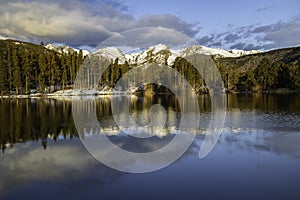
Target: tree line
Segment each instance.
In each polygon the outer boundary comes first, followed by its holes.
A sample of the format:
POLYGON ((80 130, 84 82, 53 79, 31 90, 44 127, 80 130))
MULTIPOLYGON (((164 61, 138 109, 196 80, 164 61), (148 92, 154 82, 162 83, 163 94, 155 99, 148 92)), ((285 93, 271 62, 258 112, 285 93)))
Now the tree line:
POLYGON ((0 87, 1 95, 10 94, 13 90, 15 94, 29 94, 31 90, 35 90, 39 92, 54 91, 58 86, 64 89, 73 83, 76 77, 76 74, 83 60, 83 55, 81 50, 78 52, 59 53, 45 48, 41 45, 39 46, 31 44, 21 43, 16 45, 11 42, 4 43, 1 43, 0 51, 0 87))
MULTIPOLYGON (((267 54, 262 54, 259 59, 255 56, 249 56, 245 58, 234 58, 232 62, 227 62, 228 60, 217 59, 212 57, 221 76, 222 77, 224 86, 227 91, 270 91, 279 88, 285 88, 293 90, 300 88, 300 60, 297 56, 295 59, 285 62, 281 59, 274 59, 267 54), (244 59, 248 59, 248 63, 244 63, 244 59)), ((183 58, 177 57, 171 67, 181 74, 197 92, 203 93, 207 93, 208 91, 206 83, 202 76, 193 65, 183 58)), ((100 80, 100 85, 105 86, 113 87, 121 76, 135 66, 129 66, 127 62, 121 65, 119 64, 117 59, 115 62, 111 64, 105 72, 100 80)), ((146 89, 162 92, 157 85, 150 84, 146 89)), ((156 72, 155 76, 168 77, 162 72, 156 72)), ((202 73, 205 73, 205 66, 202 73)), ((137 74, 136 79, 140 76, 137 74)), ((207 70, 207 73, 212 73, 207 70)))
MULTIPOLYGON (((1 95, 13 93, 18 94, 28 94, 33 90, 40 92, 53 92, 57 89, 63 89, 71 88, 76 76, 78 70, 84 59, 82 51, 76 52, 60 53, 47 49, 41 45, 36 45, 28 43, 21 43, 17 44, 13 41, 0 42, 0 87, 1 95)), ((225 88, 229 91, 262 91, 271 90, 277 88, 283 88, 296 89, 300 88, 300 48, 292 48, 273 51, 255 55, 246 56, 235 58, 216 58, 212 57, 222 77, 225 88)), ((137 65, 129 65, 127 61, 121 64, 116 58, 106 69, 103 73, 102 77, 97 78, 98 90, 113 88, 118 80, 127 72, 137 65)), ((207 92, 205 81, 197 70, 188 62, 183 58, 177 57, 171 67, 181 74, 197 92, 207 92)), ((158 91, 159 87, 153 83, 144 88, 154 91, 158 91)), ((167 77, 163 72, 153 72, 152 76, 156 76, 167 77)), ((139 74, 136 74, 132 79, 138 79, 139 74)), ((132 80, 133 85, 136 81, 132 80)))
POLYGON ((270 91, 274 89, 281 88, 285 88, 293 90, 300 88, 300 68, 298 60, 291 62, 286 63, 280 60, 275 60, 268 58, 264 57, 259 61, 255 65, 253 62, 251 66, 244 66, 228 65, 219 62, 218 65, 219 70, 224 81, 224 84, 229 91, 270 91))

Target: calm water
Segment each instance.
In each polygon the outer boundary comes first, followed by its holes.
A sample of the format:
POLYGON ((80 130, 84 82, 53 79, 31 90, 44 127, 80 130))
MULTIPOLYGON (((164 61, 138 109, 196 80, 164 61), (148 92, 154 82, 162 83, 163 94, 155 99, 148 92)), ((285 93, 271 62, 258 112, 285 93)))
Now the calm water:
MULTIPOLYGON (((110 168, 100 163, 88 153, 79 138, 72 118, 72 99, 0 99, 0 140, 2 152, 0 156, 0 199, 111 199, 288 199, 300 199, 300 95, 255 95, 237 94, 228 96, 228 107, 226 119, 222 134, 217 144, 209 155, 203 159, 198 159, 198 153, 204 137, 203 133, 211 116, 210 111, 210 98, 204 95, 199 96, 199 106, 201 113, 201 127, 192 145, 184 155, 174 163, 163 169, 151 173, 139 174, 132 174, 120 172, 110 168)), ((96 98, 97 117, 102 126, 101 131, 109 136, 110 140, 126 150, 136 152, 146 152, 150 149, 157 149, 167 144, 175 135, 168 133, 178 129, 178 123, 180 119, 180 108, 175 98, 171 96, 152 96, 140 97, 133 96, 129 97, 119 97, 120 104, 125 98, 130 99, 130 113, 140 126, 149 123, 149 108, 154 104, 158 103, 165 107, 167 114, 165 130, 150 139, 138 141, 120 134, 110 107, 111 99, 108 97, 96 98)))

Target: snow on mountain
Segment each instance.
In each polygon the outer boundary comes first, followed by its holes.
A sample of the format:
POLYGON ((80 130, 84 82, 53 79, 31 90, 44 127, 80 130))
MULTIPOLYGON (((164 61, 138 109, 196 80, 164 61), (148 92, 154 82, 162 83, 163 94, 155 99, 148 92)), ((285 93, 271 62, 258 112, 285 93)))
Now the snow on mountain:
POLYGON ((108 58, 112 60, 113 62, 117 57, 119 60, 119 62, 120 64, 125 63, 126 59, 124 54, 123 54, 121 50, 115 47, 108 47, 100 49, 92 54, 96 55, 100 55, 108 58))
POLYGON ((172 54, 168 46, 163 44, 160 44, 153 46, 146 50, 140 53, 128 54, 125 55, 126 58, 130 65, 131 64, 139 64, 137 65, 143 64, 147 62, 154 62, 156 63, 165 64, 168 58, 172 54))
POLYGON ((162 64, 166 64, 170 65, 174 63, 176 57, 186 57, 195 54, 213 55, 219 57, 238 57, 251 54, 260 53, 260 51, 253 50, 251 51, 237 50, 233 50, 227 51, 223 49, 215 48, 211 48, 203 46, 191 46, 183 49, 175 50, 170 49, 169 47, 163 44, 159 44, 151 47, 145 51, 141 52, 142 53, 126 54, 125 56, 127 60, 130 64, 142 64, 148 62, 154 62, 162 64))
MULTIPOLYGON (((202 46, 190 46, 186 48, 176 50, 170 49, 167 45, 163 44, 158 44, 147 49, 139 53, 135 53, 125 54, 119 49, 115 47, 108 47, 100 49, 92 54, 97 55, 101 55, 107 57, 113 61, 118 57, 120 65, 126 61, 130 64, 135 64, 140 65, 149 62, 154 62, 160 64, 165 64, 172 65, 177 57, 186 57, 191 55, 196 54, 212 55, 218 57, 238 57, 246 55, 255 54, 260 53, 260 51, 254 50, 250 51, 238 50, 230 50, 228 51, 223 49, 217 48, 213 48, 202 46)), ((58 46, 51 44, 47 44, 46 48, 62 53, 74 52, 75 51, 79 52, 79 50, 66 46, 58 46)), ((87 55, 89 52, 83 49, 83 56, 87 55)))
POLYGON ((246 55, 260 53, 260 51, 252 50, 253 51, 235 50, 231 50, 227 51, 223 49, 217 48, 211 48, 203 46, 191 46, 184 49, 178 50, 171 50, 172 54, 168 59, 168 64, 171 64, 175 61, 176 57, 186 57, 194 54, 198 54, 211 55, 219 57, 238 57, 246 55))
MULTIPOLYGON (((52 44, 48 44, 44 47, 50 50, 53 50, 59 53, 72 53, 77 52, 78 54, 80 50, 78 49, 72 48, 68 46, 59 46, 52 44)), ((85 56, 89 54, 89 51, 85 50, 82 50, 83 56, 85 56)))
POLYGON ((152 47, 150 47, 148 51, 151 50, 153 51, 153 54, 156 54, 163 51, 170 51, 169 47, 167 45, 163 44, 159 43, 161 44, 156 45, 152 47))
POLYGON ((261 51, 257 50, 243 51, 245 50, 229 50, 228 52, 234 55, 236 56, 234 57, 238 57, 246 55, 261 53, 261 51))

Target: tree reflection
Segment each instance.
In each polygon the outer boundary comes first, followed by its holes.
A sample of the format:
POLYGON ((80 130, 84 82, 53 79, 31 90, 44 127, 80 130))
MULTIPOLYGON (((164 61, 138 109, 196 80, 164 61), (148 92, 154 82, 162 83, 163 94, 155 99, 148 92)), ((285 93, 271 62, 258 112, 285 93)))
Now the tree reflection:
MULTIPOLYGON (((74 124, 72 113, 72 100, 71 97, 68 99, 56 99, 52 98, 38 99, 33 98, 29 99, 4 99, 0 98, 0 146, 3 154, 7 147, 11 147, 16 143, 24 143, 28 141, 34 141, 39 142, 46 150, 49 140, 57 141, 59 139, 70 139, 79 137, 74 124)), ((150 107, 155 104, 159 104, 164 107, 167 113, 166 128, 172 127, 176 129, 180 115, 180 107, 178 101, 174 95, 168 93, 159 95, 155 94, 141 94, 136 96, 104 97, 95 97, 98 121, 100 122, 103 133, 114 134, 119 134, 118 126, 115 122, 112 113, 111 104, 112 98, 120 98, 116 101, 122 103, 126 97, 130 99, 130 108, 131 118, 136 119, 137 125, 144 126, 150 122, 149 113, 150 107)), ((296 112, 300 110, 299 95, 276 95, 254 94, 228 94, 228 110, 245 110, 259 112, 271 112, 276 111, 296 112)), ((209 95, 199 95, 198 99, 200 114, 205 113, 210 113, 211 109, 211 103, 209 95)), ((204 127, 210 121, 201 120, 200 127, 204 127)))
POLYGON ((27 141, 40 141, 45 149, 47 146, 47 139, 50 138, 56 141, 59 136, 63 136, 63 139, 77 137, 77 133, 73 121, 71 113, 71 102, 67 101, 61 101, 54 99, 1 99, 0 102, 0 141, 2 152, 4 152, 8 144, 20 143, 24 143, 27 141))

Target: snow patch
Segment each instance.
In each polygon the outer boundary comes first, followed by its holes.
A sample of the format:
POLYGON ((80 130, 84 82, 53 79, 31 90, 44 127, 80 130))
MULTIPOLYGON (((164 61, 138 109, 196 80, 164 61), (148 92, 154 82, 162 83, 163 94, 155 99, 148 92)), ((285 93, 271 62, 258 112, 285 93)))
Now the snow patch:
POLYGON ((169 51, 170 51, 169 47, 167 45, 163 44, 159 43, 161 44, 156 45, 152 47, 150 47, 148 51, 151 49, 152 51, 153 49, 153 54, 156 54, 164 50, 169 51))
MULTIPOLYGON (((199 45, 190 46, 186 48, 174 50, 169 48, 167 45, 160 43, 145 50, 137 53, 133 53, 125 54, 118 48, 114 47, 108 47, 100 49, 92 54, 96 55, 100 55, 108 58, 113 61, 117 58, 119 59, 119 63, 122 64, 126 61, 131 65, 135 64, 140 65, 149 62, 154 62, 160 64, 165 64, 172 65, 177 57, 186 57, 195 54, 201 54, 214 56, 219 57, 238 57, 253 54, 261 53, 261 51, 255 50, 248 51, 240 50, 226 50, 218 48, 212 48, 199 45)), ((57 46, 53 44, 47 44, 46 48, 57 51, 57 52, 62 53, 75 52, 73 51, 79 52, 79 50, 66 46, 57 46)), ((89 52, 83 49, 83 55, 85 56, 89 54, 89 52)))
POLYGON ((125 56, 120 49, 119 49, 115 47, 108 47, 100 49, 94 53, 92 54, 96 55, 100 55, 108 58, 112 60, 113 61, 117 58, 119 59, 119 63, 121 64, 125 63, 126 58, 125 57, 125 56))
MULTIPOLYGON (((63 53, 72 53, 76 52, 79 53, 80 51, 79 49, 75 49, 68 46, 59 46, 52 44, 48 44, 44 47, 50 50, 53 50, 57 52, 62 54, 63 53)), ((89 54, 90 52, 86 50, 82 50, 83 57, 89 54)))

